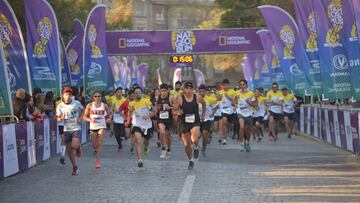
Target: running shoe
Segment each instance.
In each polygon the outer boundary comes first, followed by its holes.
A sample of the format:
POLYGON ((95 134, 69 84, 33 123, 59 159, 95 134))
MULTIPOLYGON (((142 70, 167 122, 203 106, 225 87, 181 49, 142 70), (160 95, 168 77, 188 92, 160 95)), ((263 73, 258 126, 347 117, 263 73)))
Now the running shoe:
POLYGON ((259 142, 263 139, 262 138, 260 135, 257 140, 257 142, 259 142))
POLYGON ((160 159, 165 159, 166 157, 166 151, 164 150, 161 151, 160 159))
POLYGON ((269 133, 268 138, 269 141, 273 141, 274 137, 272 133, 269 133))
POLYGON ((72 175, 75 176, 79 175, 80 172, 77 166, 76 166, 74 167, 73 168, 72 175))
POLYGON ((194 148, 193 152, 193 156, 195 160, 199 159, 199 149, 198 148, 196 149, 194 148))
POLYGON ((193 170, 194 166, 194 162, 193 161, 189 161, 188 170, 193 170))
POLYGON ((240 152, 246 151, 245 150, 245 146, 242 142, 240 145, 240 152))
POLYGON ((245 148, 246 152, 250 152, 251 148, 249 143, 245 143, 245 148))
POLYGON ((222 145, 226 145, 227 143, 227 141, 228 140, 224 139, 223 138, 222 145))
POLYGON ((63 165, 65 165, 65 158, 63 157, 62 156, 59 160, 59 162, 63 165))
POLYGON ((202 150, 202 155, 203 157, 207 157, 206 150, 202 150))
POLYGON ((171 152, 169 150, 168 152, 167 150, 165 159, 170 159, 171 152))
POLYGON ((133 156, 134 154, 134 149, 132 148, 131 147, 130 152, 133 156))
POLYGON ((278 138, 278 134, 276 133, 275 133, 273 141, 276 142, 278 138))
POLYGON ((77 157, 81 157, 82 155, 82 149, 80 146, 76 151, 76 155, 77 157))
POLYGON ((291 133, 289 133, 288 136, 289 140, 291 137, 291 133))
POLYGON ((96 161, 95 167, 98 169, 101 168, 101 165, 99 161, 96 161))
POLYGON ((138 160, 138 165, 136 165, 140 168, 144 167, 143 166, 143 160, 141 159, 138 160))
POLYGON ((222 140, 220 138, 218 141, 219 144, 222 144, 222 140))
POLYGON ((98 151, 94 150, 93 155, 96 156, 97 152, 98 151))
POLYGON ((145 155, 148 155, 150 152, 150 148, 148 147, 144 147, 144 151, 145 155))

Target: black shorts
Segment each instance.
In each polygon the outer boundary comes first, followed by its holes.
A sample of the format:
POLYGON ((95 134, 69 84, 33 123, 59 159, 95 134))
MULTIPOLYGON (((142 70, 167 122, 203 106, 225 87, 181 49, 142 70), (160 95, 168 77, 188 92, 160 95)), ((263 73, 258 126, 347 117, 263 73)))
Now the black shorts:
POLYGON ((181 123, 180 128, 180 132, 183 133, 188 133, 192 130, 191 129, 197 126, 200 126, 200 123, 181 123))
POLYGON ((131 132, 132 134, 139 133, 140 133, 143 138, 147 140, 150 140, 152 132, 153 132, 153 128, 149 128, 146 133, 145 135, 145 130, 143 130, 139 127, 135 126, 133 126, 131 132))
POLYGON ((257 124, 255 123, 257 122, 261 124, 265 123, 264 122, 263 118, 264 120, 264 118, 260 116, 258 117, 253 117, 253 125, 257 124))
POLYGON ((215 116, 214 119, 214 121, 218 121, 221 120, 222 117, 220 116, 215 116))
POLYGON ((59 135, 65 134, 64 133, 64 126, 58 126, 59 135))
POLYGON ((246 117, 240 114, 238 115, 238 119, 244 119, 246 125, 252 125, 253 123, 253 117, 252 116, 248 116, 246 117))
POLYGON ((170 120, 166 120, 158 119, 158 126, 160 124, 164 124, 165 125, 165 129, 168 130, 170 130, 171 129, 173 124, 173 120, 169 119, 170 120))
POLYGON ((120 137, 125 137, 125 125, 123 124, 118 123, 114 123, 114 132, 115 136, 120 137))
POLYGON ((288 113, 284 112, 284 117, 287 117, 288 119, 293 121, 295 118, 295 113, 288 113))
POLYGON ((230 120, 234 117, 232 115, 234 114, 231 114, 221 113, 221 118, 222 118, 226 117, 229 121, 230 120))
POLYGON ((105 128, 101 128, 101 129, 92 129, 89 130, 91 134, 92 133, 97 133, 102 129, 103 129, 106 130, 105 128))
POLYGON ((200 129, 202 133, 204 130, 205 130, 209 132, 211 132, 211 121, 204 121, 206 122, 201 122, 201 124, 200 129))
POLYGON ((66 146, 67 144, 71 144, 71 143, 73 139, 74 138, 78 138, 79 140, 79 137, 80 131, 67 131, 69 132, 64 132, 64 139, 66 146))
POLYGON ((269 111, 270 116, 272 116, 275 120, 279 121, 283 119, 283 114, 275 113, 271 111, 269 111))

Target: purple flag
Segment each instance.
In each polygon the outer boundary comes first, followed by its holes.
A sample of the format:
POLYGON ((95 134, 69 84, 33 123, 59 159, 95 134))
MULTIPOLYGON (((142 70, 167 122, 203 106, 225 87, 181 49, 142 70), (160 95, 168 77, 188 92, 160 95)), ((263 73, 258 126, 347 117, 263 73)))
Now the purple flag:
POLYGON ((296 24, 290 14, 289 14, 284 10, 278 7, 265 5, 258 7, 260 10, 269 29, 277 51, 281 63, 282 69, 286 79, 287 83, 294 92, 303 96, 305 88, 305 79, 303 71, 301 67, 301 48, 300 39, 298 33, 298 29, 296 24))
POLYGON ((138 73, 137 78, 139 86, 144 89, 146 86, 146 81, 148 74, 148 65, 144 63, 142 63, 137 66, 137 71, 138 73))
POLYGON ((13 10, 9 4, 7 0, 2 0, 4 1, 0 1, 0 36, 3 46, 5 58, 7 64, 8 70, 8 75, 11 95, 14 96, 17 89, 22 88, 27 92, 31 93, 31 87, 30 72, 28 64, 26 51, 24 42, 21 30, 17 19, 15 15, 13 10))
POLYGON ((61 49, 61 77, 62 87, 72 86, 71 79, 71 75, 70 66, 68 60, 65 46, 63 40, 63 39, 60 35, 61 49))
POLYGON ((61 82, 60 57, 60 46, 58 25, 55 13, 49 3, 45 0, 31 0, 33 1, 24 0, 26 29, 27 41, 27 52, 29 64, 31 72, 32 82, 32 87, 40 87, 44 92, 53 91, 55 95, 60 95, 61 82))
POLYGON ((83 45, 82 41, 83 41, 84 30, 83 26, 79 20, 75 18, 73 27, 75 31, 75 35, 74 36, 68 44, 66 48, 67 55, 70 66, 71 72, 71 79, 72 85, 77 86, 83 86, 83 76, 84 78, 83 69, 83 45))
POLYGON ((119 66, 120 64, 115 56, 111 56, 109 57, 108 58, 109 64, 112 71, 112 74, 114 81, 116 87, 122 87, 121 80, 122 74, 124 73, 120 72, 120 66, 119 66))
POLYGON ((203 84, 205 84, 205 77, 201 70, 197 69, 194 69, 195 78, 197 87, 198 87, 203 84))
POLYGON ((91 95, 95 90, 104 91, 108 91, 108 83, 110 70, 108 64, 106 43, 105 28, 105 5, 98 5, 93 8, 88 17, 87 22, 85 27, 84 40, 83 59, 84 81, 84 86, 86 95, 91 95))
POLYGON ((181 68, 177 68, 174 72, 173 81, 173 87, 175 87, 175 83, 178 81, 181 81, 182 75, 182 73, 181 68))
POLYGON ((321 95, 321 86, 320 63, 319 54, 317 41, 318 39, 318 35, 316 25, 314 8, 312 2, 313 0, 308 1, 300 0, 295 0, 295 6, 296 12, 297 22, 299 29, 299 36, 302 44, 301 48, 303 53, 302 58, 303 64, 310 64, 303 66, 304 72, 309 80, 310 89, 309 92, 315 95, 321 95))

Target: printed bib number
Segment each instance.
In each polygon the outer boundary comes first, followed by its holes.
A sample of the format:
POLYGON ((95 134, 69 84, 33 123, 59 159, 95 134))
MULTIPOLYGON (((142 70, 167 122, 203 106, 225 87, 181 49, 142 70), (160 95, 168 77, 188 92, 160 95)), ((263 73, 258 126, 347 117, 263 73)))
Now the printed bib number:
POLYGON ((169 119, 169 112, 167 111, 161 111, 159 115, 159 118, 162 119, 169 119))
POLYGON ((195 114, 186 114, 185 117, 185 123, 194 123, 195 121, 195 114))

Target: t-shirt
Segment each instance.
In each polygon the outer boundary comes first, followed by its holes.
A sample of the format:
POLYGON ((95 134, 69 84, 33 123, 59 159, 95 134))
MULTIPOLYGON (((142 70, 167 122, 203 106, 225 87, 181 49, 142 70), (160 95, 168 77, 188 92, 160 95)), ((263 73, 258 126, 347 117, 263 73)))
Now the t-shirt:
POLYGON ((182 94, 182 90, 177 91, 175 90, 171 90, 170 93, 171 96, 176 97, 182 94))
POLYGON ((144 116, 150 116, 151 103, 150 99, 145 99, 143 98, 138 101, 135 100, 130 102, 129 105, 129 109, 133 112, 132 115, 132 122, 133 126, 139 127, 144 129, 148 129, 152 127, 152 123, 151 119, 146 119, 148 120, 143 119, 144 116))
POLYGON ((283 101, 283 94, 279 91, 278 90, 275 94, 271 89, 267 94, 268 101, 269 105, 269 109, 271 112, 281 114, 282 112, 282 105, 277 104, 273 104, 270 102, 276 102, 283 101))
POLYGON ((83 110, 83 107, 80 102, 76 100, 72 100, 70 104, 66 104, 63 102, 62 102, 57 106, 56 111, 56 115, 59 116, 64 115, 64 132, 76 131, 81 130, 81 126, 77 123, 78 119, 79 119, 81 110, 83 110))
MULTIPOLYGON (((57 100, 55 104, 56 109, 59 105, 60 104, 62 103, 62 100, 57 100)), ((62 122, 58 122, 57 125, 60 126, 64 126, 64 121, 60 121, 62 122)))
POLYGON ((257 107, 253 108, 253 116, 256 117, 264 117, 264 116, 266 112, 266 106, 267 98, 264 96, 258 96, 260 97, 256 98, 257 103, 257 107))
MULTIPOLYGON (((213 110, 216 106, 217 104, 217 100, 215 96, 216 95, 206 95, 204 98, 204 100, 206 104, 206 108, 205 117, 204 121, 209 121, 214 120, 214 117, 212 115, 213 110)), ((202 113, 202 107, 201 109, 199 105, 199 110, 200 116, 202 113)))
POLYGON ((297 101, 296 97, 292 94, 288 94, 285 96, 283 95, 284 102, 283 105, 283 111, 286 113, 294 113, 295 111, 293 107, 296 101, 297 101))
POLYGON ((230 89, 228 90, 220 90, 219 93, 220 94, 222 98, 221 97, 220 109, 221 107, 221 112, 227 114, 233 114, 232 102, 234 97, 236 96, 236 91, 230 89))
POLYGON ((118 112, 118 111, 123 112, 126 117, 127 115, 129 102, 128 101, 125 97, 120 98, 122 99, 117 99, 116 97, 112 99, 112 102, 113 116, 114 114, 113 119, 114 123, 116 123, 123 124, 125 119, 125 118, 121 116, 118 112))
POLYGON ((255 96, 253 92, 252 91, 248 91, 242 92, 243 91, 238 91, 237 94, 238 102, 237 109, 237 113, 243 115, 241 116, 247 117, 252 116, 252 106, 247 102, 251 102, 255 101, 255 96))

